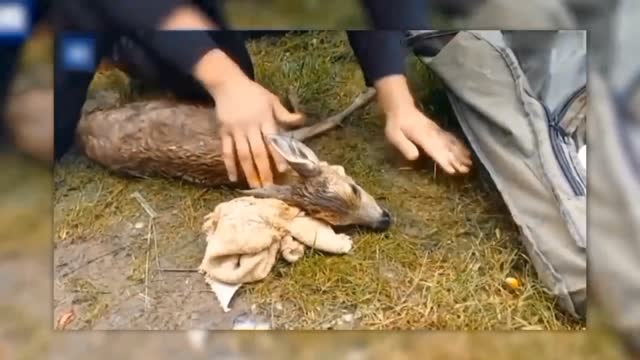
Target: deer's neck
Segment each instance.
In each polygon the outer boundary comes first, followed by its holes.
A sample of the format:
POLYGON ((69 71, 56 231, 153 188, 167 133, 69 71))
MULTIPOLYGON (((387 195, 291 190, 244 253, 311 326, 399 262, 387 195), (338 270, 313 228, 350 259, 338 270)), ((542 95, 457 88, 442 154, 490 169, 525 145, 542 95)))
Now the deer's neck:
POLYGON ((275 175, 274 182, 277 185, 293 185, 302 182, 302 178, 294 171, 289 168, 285 171, 281 173, 278 173, 275 175))

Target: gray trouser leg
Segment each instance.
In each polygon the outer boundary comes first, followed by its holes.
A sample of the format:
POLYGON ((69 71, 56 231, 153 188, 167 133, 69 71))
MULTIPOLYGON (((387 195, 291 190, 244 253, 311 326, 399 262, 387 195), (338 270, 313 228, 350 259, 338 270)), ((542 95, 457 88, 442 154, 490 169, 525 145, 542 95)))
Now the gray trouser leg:
POLYGON ((542 99, 546 97, 549 87, 551 53, 557 38, 557 31, 502 31, 505 43, 511 48, 518 60, 521 68, 527 77, 530 86, 535 95, 542 99))
POLYGON ((615 41, 613 41, 613 35, 616 21, 615 17, 620 1, 618 0, 565 0, 565 4, 575 20, 577 29, 589 29, 588 42, 590 60, 595 70, 600 72, 606 80, 609 75, 611 61, 616 48, 615 41))

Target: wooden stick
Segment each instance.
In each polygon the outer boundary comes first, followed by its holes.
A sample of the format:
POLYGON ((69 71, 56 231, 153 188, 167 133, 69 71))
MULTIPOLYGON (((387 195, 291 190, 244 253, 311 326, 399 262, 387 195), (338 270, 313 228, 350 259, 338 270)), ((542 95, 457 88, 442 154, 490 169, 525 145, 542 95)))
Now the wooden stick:
POLYGON ((357 110, 366 106, 373 100, 376 94, 376 90, 373 88, 369 88, 365 91, 357 96, 351 105, 348 106, 345 110, 326 119, 309 126, 289 131, 287 134, 297 140, 302 141, 320 134, 336 127, 347 117, 357 110))

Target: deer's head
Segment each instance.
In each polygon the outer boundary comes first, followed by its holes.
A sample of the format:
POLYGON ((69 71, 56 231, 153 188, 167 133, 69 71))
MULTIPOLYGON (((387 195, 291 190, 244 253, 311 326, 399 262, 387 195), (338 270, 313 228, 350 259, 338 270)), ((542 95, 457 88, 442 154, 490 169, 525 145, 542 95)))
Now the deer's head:
POLYGON ((268 139, 274 147, 286 160, 290 166, 299 176, 297 180, 287 184, 270 186, 262 188, 242 191, 246 194, 261 197, 276 198, 304 210, 308 215, 325 221, 332 225, 361 225, 370 227, 377 230, 385 230, 389 228, 392 222, 389 212, 380 206, 375 199, 346 174, 343 167, 321 162, 309 147, 291 137, 284 135, 273 135, 268 139))

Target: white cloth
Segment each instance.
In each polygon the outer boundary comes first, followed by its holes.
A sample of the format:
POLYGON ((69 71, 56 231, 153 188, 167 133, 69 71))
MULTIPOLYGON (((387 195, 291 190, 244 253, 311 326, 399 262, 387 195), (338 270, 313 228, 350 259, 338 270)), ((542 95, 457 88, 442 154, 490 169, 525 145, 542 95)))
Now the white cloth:
POLYGON ((276 199, 264 199, 248 196, 234 199, 218 205, 213 212, 206 216, 202 229, 207 234, 207 245, 204 257, 199 269, 216 295, 224 311, 229 311, 228 306, 234 294, 242 284, 262 280, 269 274, 280 254, 289 262, 295 262, 303 256, 305 245, 323 251, 339 254, 348 253, 352 247, 352 240, 348 235, 335 233, 328 224, 307 216, 299 209, 276 199))

